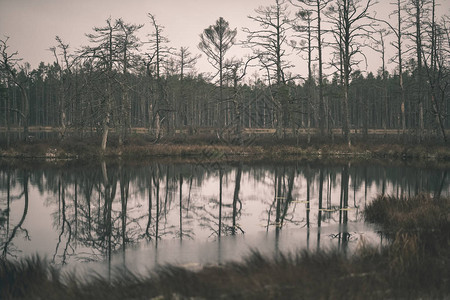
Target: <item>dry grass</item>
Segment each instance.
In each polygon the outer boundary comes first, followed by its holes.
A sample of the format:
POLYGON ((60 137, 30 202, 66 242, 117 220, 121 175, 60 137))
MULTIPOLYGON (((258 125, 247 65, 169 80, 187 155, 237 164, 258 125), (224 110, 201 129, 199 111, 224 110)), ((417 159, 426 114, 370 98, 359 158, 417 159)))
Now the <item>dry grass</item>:
POLYGON ((79 138, 75 136, 67 137, 61 141, 56 139, 40 140, 25 142, 14 142, 10 148, 6 149, 0 145, 0 156, 11 157, 47 157, 49 152, 60 158, 78 158, 89 159, 103 157, 137 157, 141 158, 154 157, 196 157, 220 160, 245 157, 251 157, 255 159, 280 159, 288 157, 303 158, 327 158, 354 157, 367 159, 371 158, 429 160, 450 161, 450 145, 431 141, 422 144, 410 143, 406 144, 393 137, 385 138, 373 137, 366 140, 355 137, 350 148, 340 135, 332 141, 327 137, 314 136, 309 144, 305 136, 281 138, 272 135, 248 136, 244 137, 243 145, 239 145, 233 137, 220 139, 214 134, 178 135, 165 137, 157 142, 148 135, 136 134, 128 136, 123 145, 118 146, 118 138, 115 134, 111 134, 106 152, 100 151, 100 139, 96 137, 79 138))
POLYGON ((385 232, 391 232, 410 231, 414 232, 421 231, 429 231, 433 232, 438 231, 442 232, 449 224, 450 201, 444 198, 437 198, 435 199, 428 195, 424 194, 420 194, 410 198, 398 198, 391 196, 378 196, 365 210, 365 217, 367 221, 377 223, 382 225, 385 232))

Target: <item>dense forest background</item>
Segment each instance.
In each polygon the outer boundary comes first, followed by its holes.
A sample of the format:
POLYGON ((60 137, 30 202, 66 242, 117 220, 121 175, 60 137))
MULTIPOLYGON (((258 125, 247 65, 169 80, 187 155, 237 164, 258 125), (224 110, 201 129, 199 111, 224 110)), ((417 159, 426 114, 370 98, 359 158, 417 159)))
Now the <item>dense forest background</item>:
POLYGON ((21 60, 19 53, 10 51, 7 37, 0 41, 0 135, 9 147, 12 137, 29 139, 31 126, 50 127, 63 139, 68 136, 98 136, 104 150, 111 130, 117 135, 121 145, 136 128, 155 139, 180 133, 195 134, 206 128, 221 134, 230 133, 237 135, 239 142, 244 131, 250 129, 274 129, 279 138, 300 134, 330 136, 341 134, 349 144, 355 131, 367 138, 370 129, 381 135, 395 134, 404 139, 423 141, 430 136, 447 142, 446 130, 450 127, 449 113, 450 103, 450 16, 436 17, 437 6, 434 0, 397 0, 392 4, 392 17, 388 20, 378 19, 373 11, 374 0, 291 0, 275 0, 272 6, 257 8, 250 18, 259 30, 241 28, 247 37, 244 41, 236 41, 237 29, 221 18, 200 33, 198 49, 208 60, 215 73, 202 73, 195 68, 199 55, 187 47, 172 48, 162 26, 152 14, 148 13, 148 24, 132 24, 120 19, 108 19, 102 27, 95 27, 87 35, 90 44, 74 49, 59 36, 49 48, 54 54, 54 63, 41 63, 35 70, 21 60), (376 74, 363 72, 368 53, 379 54, 380 67, 376 74), (307 63, 306 74, 295 74, 289 55, 296 55, 307 63), (234 46, 252 50, 244 57, 227 57, 228 50, 234 46), (146 32, 144 40, 140 38, 142 30, 146 32))

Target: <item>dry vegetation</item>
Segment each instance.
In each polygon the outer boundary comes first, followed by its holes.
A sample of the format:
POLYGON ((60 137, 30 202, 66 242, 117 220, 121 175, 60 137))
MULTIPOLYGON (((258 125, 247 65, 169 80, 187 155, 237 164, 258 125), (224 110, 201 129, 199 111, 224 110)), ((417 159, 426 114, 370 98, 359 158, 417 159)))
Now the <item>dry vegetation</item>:
POLYGON ((336 137, 333 142, 319 137, 313 138, 311 142, 307 143, 306 137, 279 139, 273 136, 246 137, 242 145, 238 145, 234 139, 220 139, 213 135, 185 136, 177 136, 162 139, 156 143, 146 135, 131 135, 122 146, 118 146, 117 137, 111 137, 107 150, 103 152, 99 148, 100 142, 97 138, 81 138, 71 137, 62 141, 56 140, 40 140, 28 142, 16 142, 8 148, 0 146, 0 157, 39 158, 62 158, 98 159, 102 157, 143 158, 168 157, 189 159, 193 158, 214 161, 225 161, 245 159, 264 159, 321 158, 348 158, 377 159, 428 160, 444 162, 450 161, 450 145, 430 140, 428 143, 417 144, 412 141, 408 143, 401 143, 395 136, 386 139, 376 138, 365 141, 355 138, 350 148, 342 138, 336 137))

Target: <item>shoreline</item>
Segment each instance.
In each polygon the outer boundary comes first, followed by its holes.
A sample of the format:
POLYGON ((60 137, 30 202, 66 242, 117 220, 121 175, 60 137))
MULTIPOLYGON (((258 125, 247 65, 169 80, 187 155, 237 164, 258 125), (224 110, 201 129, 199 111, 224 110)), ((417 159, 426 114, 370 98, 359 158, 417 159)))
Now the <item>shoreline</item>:
POLYGON ((159 159, 170 159, 186 161, 209 162, 260 161, 313 160, 344 159, 369 161, 374 160, 385 160, 444 163, 450 165, 450 147, 445 144, 406 144, 371 141, 365 142, 357 142, 350 146, 343 143, 321 143, 293 145, 289 140, 273 141, 271 146, 267 141, 257 140, 252 144, 242 146, 229 144, 219 141, 185 141, 181 142, 173 141, 167 141, 159 144, 155 144, 141 141, 133 141, 122 146, 113 145, 102 151, 95 143, 89 142, 68 140, 63 142, 49 141, 23 142, 17 143, 8 149, 0 148, 0 159, 73 160, 123 159, 127 160, 142 159, 148 160, 159 159))

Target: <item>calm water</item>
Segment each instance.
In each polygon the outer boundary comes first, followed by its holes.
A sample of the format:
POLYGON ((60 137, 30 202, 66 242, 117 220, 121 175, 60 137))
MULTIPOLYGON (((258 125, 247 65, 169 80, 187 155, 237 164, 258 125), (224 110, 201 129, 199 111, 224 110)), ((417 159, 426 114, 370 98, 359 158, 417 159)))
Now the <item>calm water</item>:
POLYGON ((150 162, 137 164, 104 162, 62 167, 55 163, 32 165, 26 168, 15 168, 6 164, 0 165, 0 255, 9 258, 17 258, 37 253, 55 263, 100 268, 124 265, 134 270, 144 270, 159 264, 170 263, 194 267, 199 265, 240 259, 254 249, 268 254, 299 249, 314 249, 336 247, 344 250, 353 249, 364 240, 375 244, 383 242, 373 227, 363 222, 363 209, 377 194, 412 195, 422 191, 450 197, 450 180, 447 169, 419 168, 403 165, 394 166, 312 163, 258 164, 240 163, 225 165, 178 164, 150 162))

